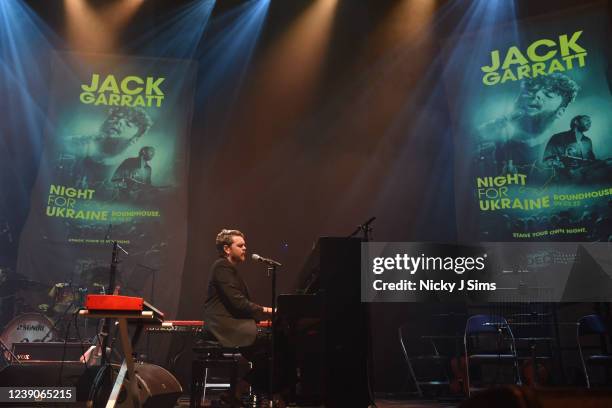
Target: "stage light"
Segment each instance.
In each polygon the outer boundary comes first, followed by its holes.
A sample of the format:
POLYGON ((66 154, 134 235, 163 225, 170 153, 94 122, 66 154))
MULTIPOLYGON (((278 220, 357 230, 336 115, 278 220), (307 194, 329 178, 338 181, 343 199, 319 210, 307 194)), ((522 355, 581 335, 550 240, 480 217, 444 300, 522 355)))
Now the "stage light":
POLYGON ((436 7, 436 0, 404 0, 396 3, 388 13, 375 34, 375 38, 378 37, 383 41, 397 43, 403 43, 420 39, 426 39, 430 36, 431 26, 435 13, 436 7))
POLYGON ((136 37, 131 39, 126 47, 131 50, 137 50, 139 54, 156 57, 190 59, 195 57, 204 32, 208 27, 209 21, 216 2, 212 0, 201 0, 188 3, 174 9, 163 17, 162 21, 136 37))
POLYGON ((61 49, 66 47, 57 34, 23 1, 16 0, 0 1, 0 89, 4 99, 8 103, 3 104, 0 128, 0 159, 4 166, 0 176, 2 187, 10 186, 6 196, 13 208, 10 213, 18 214, 29 209, 31 184, 36 175, 37 167, 32 163, 38 163, 42 149, 45 130, 49 126, 46 103, 49 95, 49 85, 48 80, 49 66, 48 61, 54 49, 61 49))
POLYGON ((331 34, 333 20, 338 3, 338 0, 316 0, 306 9, 262 58, 262 65, 259 74, 261 78, 260 84, 254 92, 257 93, 261 92, 273 98, 284 109, 291 105, 296 107, 307 104, 317 89, 316 83, 319 76, 331 34), (290 104, 285 103, 289 98, 293 102, 290 104), (271 94, 275 92, 279 94, 271 94))
POLYGON ((292 26, 288 30, 271 50, 269 55, 271 64, 276 72, 272 74, 274 81, 283 81, 287 91, 298 88, 304 91, 315 88, 314 84, 318 75, 330 37, 333 19, 338 2, 337 0, 317 0, 311 4, 292 26))
POLYGON ((145 0, 132 0, 112 1, 99 8, 95 8, 85 0, 64 0, 66 19, 66 36, 69 43, 73 48, 80 51, 101 52, 112 52, 118 48, 117 40, 120 32, 134 15, 145 0))
POLYGON ((258 41, 268 13, 270 0, 250 0, 219 15, 211 23, 206 43, 210 44, 198 58, 200 69, 204 73, 198 88, 198 98, 208 98, 211 94, 219 92, 223 96, 216 99, 216 106, 227 106, 226 113, 230 112, 229 107, 233 105, 234 98, 242 89, 244 77, 252 61, 253 54, 258 41))

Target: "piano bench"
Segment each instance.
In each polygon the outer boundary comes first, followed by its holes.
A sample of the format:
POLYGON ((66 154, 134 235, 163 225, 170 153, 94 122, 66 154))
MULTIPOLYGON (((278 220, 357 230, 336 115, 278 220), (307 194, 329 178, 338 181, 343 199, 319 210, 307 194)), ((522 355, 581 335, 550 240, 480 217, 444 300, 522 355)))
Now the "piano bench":
POLYGON ((199 343, 192 349, 198 356, 192 362, 190 408, 197 408, 202 407, 202 403, 205 399, 207 389, 220 389, 229 390, 230 396, 234 396, 238 377, 238 369, 241 356, 238 348, 230 348, 224 347, 216 341, 204 341, 199 343), (229 382, 219 383, 211 383, 209 376, 210 369, 222 368, 223 367, 229 367, 230 373, 229 378, 229 382))

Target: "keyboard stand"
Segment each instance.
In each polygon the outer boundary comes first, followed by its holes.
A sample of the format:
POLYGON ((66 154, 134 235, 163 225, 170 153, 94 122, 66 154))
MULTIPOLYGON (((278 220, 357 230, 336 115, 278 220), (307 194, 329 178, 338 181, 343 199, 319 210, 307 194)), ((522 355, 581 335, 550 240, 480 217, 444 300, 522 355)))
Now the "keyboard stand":
POLYGON ((145 323, 160 324, 152 311, 132 312, 110 311, 79 310, 79 315, 89 318, 101 318, 116 319, 119 326, 119 335, 122 347, 124 358, 118 375, 115 381, 107 403, 105 408, 114 408, 126 375, 129 380, 127 403, 131 408, 142 408, 138 393, 138 383, 135 374, 135 366, 133 358, 133 348, 137 342, 143 326, 145 323), (131 323, 137 323, 138 325, 132 339, 129 338, 128 327, 128 321, 131 323))

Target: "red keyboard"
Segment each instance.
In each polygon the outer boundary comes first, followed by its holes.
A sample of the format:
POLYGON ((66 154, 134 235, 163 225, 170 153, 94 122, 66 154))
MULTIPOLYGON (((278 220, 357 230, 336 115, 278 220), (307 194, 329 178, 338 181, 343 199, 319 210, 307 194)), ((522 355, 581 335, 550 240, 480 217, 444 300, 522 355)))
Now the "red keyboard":
POLYGON ((162 322, 164 319, 164 314, 153 306, 140 297, 125 296, 119 295, 87 295, 85 305, 85 309, 91 314, 97 314, 103 317, 104 313, 140 313, 147 312, 151 314, 157 322, 162 322))
POLYGON ((116 295, 91 295, 87 295, 85 306, 86 310, 95 311, 143 311, 144 299, 140 297, 136 297, 116 295))

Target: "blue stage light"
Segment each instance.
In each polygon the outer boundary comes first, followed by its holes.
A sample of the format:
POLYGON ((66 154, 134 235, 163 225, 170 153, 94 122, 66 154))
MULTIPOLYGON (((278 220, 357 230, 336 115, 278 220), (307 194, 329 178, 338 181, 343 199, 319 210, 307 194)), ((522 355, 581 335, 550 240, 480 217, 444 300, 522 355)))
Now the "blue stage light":
POLYGON ((127 45, 127 48, 138 50, 138 54, 155 57, 191 59, 195 57, 198 47, 209 22, 216 0, 201 0, 186 5, 173 11, 170 15, 164 17, 164 22, 149 30, 127 45))
POLYGON ((251 0, 216 17, 208 26, 205 43, 197 57, 199 65, 199 84, 196 97, 197 103, 202 103, 215 94, 215 105, 224 105, 231 106, 237 93, 241 89, 245 73, 250 63, 267 15, 270 0, 251 0))
POLYGON ((2 0, 0 4, 0 109, 2 115, 0 122, 0 218, 8 220, 17 238, 30 206, 30 192, 35 180, 46 131, 49 127, 46 104, 48 99, 50 70, 49 62, 51 53, 57 48, 65 48, 64 44, 54 32, 21 0, 2 0))

